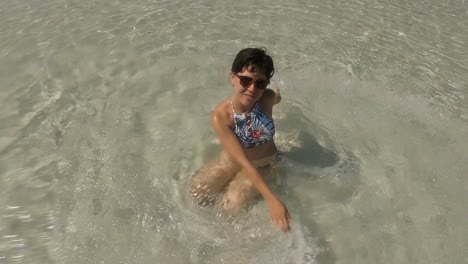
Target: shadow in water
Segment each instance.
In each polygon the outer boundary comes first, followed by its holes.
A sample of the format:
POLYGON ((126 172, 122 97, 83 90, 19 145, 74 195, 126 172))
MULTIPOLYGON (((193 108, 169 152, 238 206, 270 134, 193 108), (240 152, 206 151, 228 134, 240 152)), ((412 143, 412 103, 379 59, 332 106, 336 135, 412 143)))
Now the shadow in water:
POLYGON ((323 168, 332 166, 337 163, 338 159, 337 154, 332 151, 321 146, 313 136, 306 132, 300 132, 297 139, 301 142, 301 146, 292 148, 286 155, 291 160, 302 165, 304 165, 323 168))
POLYGON ((322 228, 322 223, 318 222, 313 212, 324 206, 334 206, 334 204, 347 204, 356 193, 360 185, 360 161, 353 152, 342 148, 331 138, 326 131, 312 121, 299 107, 292 105, 286 105, 284 111, 287 118, 281 119, 277 121, 278 128, 296 128, 284 131, 285 135, 291 134, 296 136, 294 145, 289 147, 287 151, 283 151, 284 160, 280 166, 278 175, 279 185, 276 189, 281 196, 287 197, 287 203, 297 210, 294 217, 303 229, 307 230, 308 236, 318 248, 313 257, 315 262, 323 264, 333 264, 337 262, 337 257, 333 249, 333 243, 327 240, 328 232, 322 228))

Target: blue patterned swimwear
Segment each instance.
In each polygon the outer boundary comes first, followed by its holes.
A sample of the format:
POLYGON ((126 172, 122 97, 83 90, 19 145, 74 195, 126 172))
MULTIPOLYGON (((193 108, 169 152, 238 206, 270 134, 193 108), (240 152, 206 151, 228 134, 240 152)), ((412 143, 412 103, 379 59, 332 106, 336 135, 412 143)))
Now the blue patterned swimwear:
POLYGON ((268 141, 273 139, 275 132, 275 126, 273 120, 266 115, 263 111, 259 103, 257 102, 251 111, 244 113, 236 113, 232 104, 232 99, 231 103, 235 124, 233 131, 245 149, 246 148, 250 148, 262 145, 268 141))

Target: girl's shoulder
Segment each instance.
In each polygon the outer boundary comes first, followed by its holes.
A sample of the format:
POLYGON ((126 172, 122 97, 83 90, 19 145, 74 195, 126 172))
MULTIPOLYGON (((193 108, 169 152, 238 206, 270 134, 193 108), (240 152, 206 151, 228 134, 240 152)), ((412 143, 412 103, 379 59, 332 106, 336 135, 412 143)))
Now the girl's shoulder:
POLYGON ((211 115, 212 117, 216 117, 220 121, 223 123, 231 125, 234 124, 234 120, 232 112, 232 107, 230 101, 230 99, 226 99, 216 106, 211 115))
POLYGON ((221 103, 216 106, 216 108, 212 111, 217 113, 219 113, 217 114, 228 115, 231 111, 232 108, 231 105, 229 97, 228 99, 223 100, 221 103))

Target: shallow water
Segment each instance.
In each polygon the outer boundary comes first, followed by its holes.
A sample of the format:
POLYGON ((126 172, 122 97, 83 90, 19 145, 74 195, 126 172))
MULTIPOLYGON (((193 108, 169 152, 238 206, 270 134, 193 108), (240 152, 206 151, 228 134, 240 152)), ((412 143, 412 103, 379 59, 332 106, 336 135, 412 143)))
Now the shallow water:
POLYGON ((468 263, 468 142, 468 104, 466 96, 468 89, 468 4, 464 1, 423 1, 416 3, 401 1, 288 1, 239 1, 235 3, 219 1, 28 1, 0 2, 0 186, 0 263, 468 263), (246 214, 230 219, 214 209, 201 209, 194 205, 188 193, 191 174, 220 150, 209 124, 209 114, 219 102, 230 95, 228 72, 236 51, 249 46, 265 46, 274 57, 277 70, 273 82, 281 89, 284 99, 273 112, 277 127, 276 141, 283 157, 275 188, 288 206, 294 220, 291 233, 282 234, 271 225, 265 203, 260 199, 246 214))

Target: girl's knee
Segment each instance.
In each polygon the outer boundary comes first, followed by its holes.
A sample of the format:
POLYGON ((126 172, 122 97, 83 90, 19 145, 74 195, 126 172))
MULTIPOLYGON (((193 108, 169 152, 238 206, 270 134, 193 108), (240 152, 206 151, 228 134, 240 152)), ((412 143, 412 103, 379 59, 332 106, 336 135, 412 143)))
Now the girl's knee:
POLYGON ((200 169, 192 176, 191 191, 191 196, 195 199, 198 204, 202 205, 206 205, 211 204, 215 201, 218 194, 224 190, 226 186, 233 178, 236 172, 231 170, 224 165, 220 160, 213 160, 205 165, 200 169))
POLYGON ((223 197, 222 206, 225 210, 233 212, 239 211, 241 209, 246 207, 255 197, 258 193, 253 185, 250 181, 239 181, 237 182, 232 182, 229 186, 227 191, 223 197))
POLYGON ((245 208, 247 204, 245 200, 242 200, 235 197, 226 197, 226 195, 225 195, 221 204, 224 210, 233 213, 237 212, 243 208, 245 208))
POLYGON ((225 210, 232 213, 236 213, 242 209, 247 208, 249 204, 253 199, 256 195, 237 194, 235 195, 225 195, 223 198, 221 205, 223 208, 225 210))

